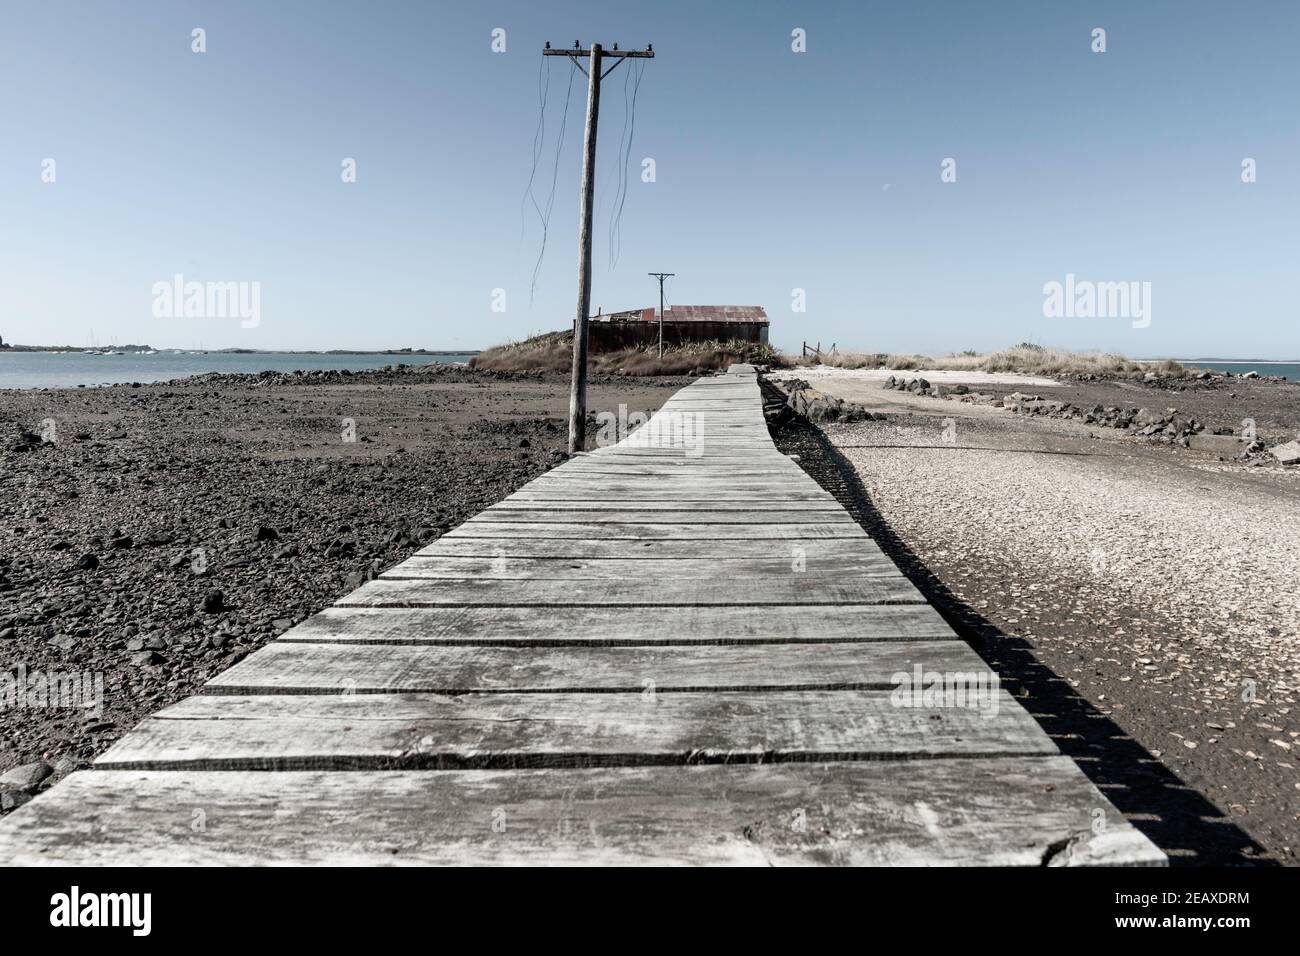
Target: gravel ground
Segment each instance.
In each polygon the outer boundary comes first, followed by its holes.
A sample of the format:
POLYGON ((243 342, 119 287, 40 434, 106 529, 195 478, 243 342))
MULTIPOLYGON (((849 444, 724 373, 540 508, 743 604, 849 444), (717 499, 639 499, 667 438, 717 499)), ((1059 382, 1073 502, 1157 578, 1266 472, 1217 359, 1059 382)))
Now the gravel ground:
MULTIPOLYGON (((0 700, 0 806, 7 811, 104 750, 144 716, 191 693, 209 678, 457 524, 499 500, 565 457, 568 376, 502 375, 433 366, 345 376, 203 377, 160 386, 0 391, 0 675, 10 696, 0 700), (93 701, 102 687, 102 709, 54 705, 36 695, 50 673, 63 677, 58 704, 93 701), (50 421, 52 442, 31 439, 50 421), (20 675, 28 692, 20 703, 16 695, 20 675)), ((604 379, 590 385, 589 412, 651 411, 687 379, 604 379)))
MULTIPOLYGON (((1300 543, 1293 529, 1300 506, 1300 469, 1252 466, 1069 422, 1013 415, 1005 410, 906 395, 829 376, 813 382, 818 389, 887 413, 886 420, 826 427, 821 459, 844 461, 866 500, 858 506, 878 537, 893 539, 895 555, 988 657, 1038 699, 1046 727, 1105 783, 1127 791, 1115 801, 1175 859, 1188 862, 1294 861, 1300 838, 1300 717, 1293 708, 1300 681, 1300 543), (1206 800, 1201 807, 1173 795, 1182 781, 1206 800), (1091 718, 1066 724, 1065 711, 1091 718), (1073 703, 1058 698, 1066 682, 1073 703), (1174 779, 1150 769, 1158 761, 1174 779)), ((1293 426, 1296 386, 1259 386, 1247 395, 1176 396, 1181 404, 1221 405, 1220 414, 1240 417, 1248 410, 1279 427, 1293 426)), ((1091 383, 1087 400, 1133 403, 1118 387, 1091 383)), ((1147 388, 1146 403, 1156 405, 1170 396, 1147 388)), ((805 452, 814 461, 816 440, 802 437, 805 452)))

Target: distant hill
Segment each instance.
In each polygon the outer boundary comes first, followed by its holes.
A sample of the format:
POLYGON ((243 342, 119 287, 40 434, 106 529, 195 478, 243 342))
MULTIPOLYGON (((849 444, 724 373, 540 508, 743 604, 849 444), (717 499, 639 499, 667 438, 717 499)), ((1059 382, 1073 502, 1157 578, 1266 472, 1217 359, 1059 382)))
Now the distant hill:
MULTIPOLYGON (((86 351, 86 346, 75 346, 29 345, 6 343, 0 342, 0 348, 17 352, 81 352, 86 351)), ((108 349, 120 352, 138 352, 155 351, 152 346, 145 344, 126 344, 113 346, 100 346, 99 350, 108 349)))

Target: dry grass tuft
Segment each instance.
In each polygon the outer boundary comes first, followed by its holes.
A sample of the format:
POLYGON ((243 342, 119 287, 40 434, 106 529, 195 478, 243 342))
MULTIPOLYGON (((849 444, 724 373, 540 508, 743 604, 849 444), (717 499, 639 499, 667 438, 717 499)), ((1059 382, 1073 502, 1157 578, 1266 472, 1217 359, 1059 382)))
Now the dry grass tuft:
MULTIPOLYGON (((893 370, 942 370, 1025 373, 1045 376, 1091 374, 1104 378, 1125 378, 1138 377, 1148 371, 1156 371, 1166 377, 1180 377, 1190 371, 1179 363, 1169 360, 1158 363, 1139 363, 1116 353, 1070 351, 1023 342, 1013 347, 985 354, 968 351, 937 356, 908 353, 842 353, 822 357, 820 364, 846 368, 885 368, 893 370)), ((795 366, 819 364, 815 358, 792 358, 785 361, 795 366)))

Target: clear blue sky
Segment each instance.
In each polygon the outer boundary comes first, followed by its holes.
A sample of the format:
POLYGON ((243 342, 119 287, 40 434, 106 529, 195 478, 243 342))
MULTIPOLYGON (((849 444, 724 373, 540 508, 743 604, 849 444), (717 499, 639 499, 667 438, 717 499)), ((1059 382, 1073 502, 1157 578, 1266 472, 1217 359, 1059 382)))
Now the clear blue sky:
POLYGON ((801 339, 878 350, 990 349, 1021 341, 1155 355, 1300 357, 1300 2, 628 2, 572 3, 6 2, 0 10, 0 336, 28 343, 144 342, 166 347, 477 347, 569 324, 574 310, 583 77, 575 81, 546 253, 532 304, 528 290, 541 239, 534 214, 521 237, 521 206, 537 124, 539 65, 550 70, 550 99, 537 195, 546 200, 569 61, 539 56, 544 41, 656 46, 640 87, 618 266, 610 270, 608 233, 623 125, 626 65, 605 81, 600 142, 593 303, 612 309, 651 305, 658 297, 647 270, 676 271, 669 302, 759 304, 769 309, 774 343, 797 348, 801 339), (152 284, 178 273, 195 280, 261 282, 261 325, 245 330, 236 319, 154 318, 152 284), (1044 318, 1042 285, 1070 273, 1084 279, 1152 283, 1152 321, 1044 318), (957 159, 957 183, 939 182, 944 157, 957 159), (358 182, 340 182, 343 158, 358 160, 358 182), (206 29, 208 53, 191 53, 192 28, 206 29), (1257 160, 1258 182, 1241 183, 1242 158, 1257 160), (655 158, 657 182, 640 182, 641 158, 655 158), (1107 29, 1107 53, 1091 52, 1090 31, 1107 29), (791 289, 806 289, 807 312, 791 312, 791 289), (807 53, 791 52, 793 28, 807 30, 807 53), (506 29, 507 53, 491 52, 493 28, 506 29), (42 159, 56 159, 56 183, 41 183, 42 159), (506 289, 506 312, 492 312, 492 289, 506 289))

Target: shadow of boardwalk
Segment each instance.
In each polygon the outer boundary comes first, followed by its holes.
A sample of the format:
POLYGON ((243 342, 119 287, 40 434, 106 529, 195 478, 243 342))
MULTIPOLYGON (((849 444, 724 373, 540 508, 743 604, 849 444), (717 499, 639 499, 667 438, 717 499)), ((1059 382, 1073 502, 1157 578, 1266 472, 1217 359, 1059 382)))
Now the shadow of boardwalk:
POLYGON ((1179 779, 1118 725, 1073 690, 1068 682, 1038 660, 1026 640, 1002 634, 997 627, 953 595, 943 582, 927 568, 879 514, 852 465, 818 428, 799 418, 772 427, 773 438, 782 452, 800 455, 799 463, 823 488, 835 496, 957 632, 1001 675, 1003 686, 1020 700, 1064 753, 1072 759, 1130 821, 1170 856, 1171 865, 1276 865, 1274 861, 1260 858, 1265 851, 1210 801, 1179 779))

